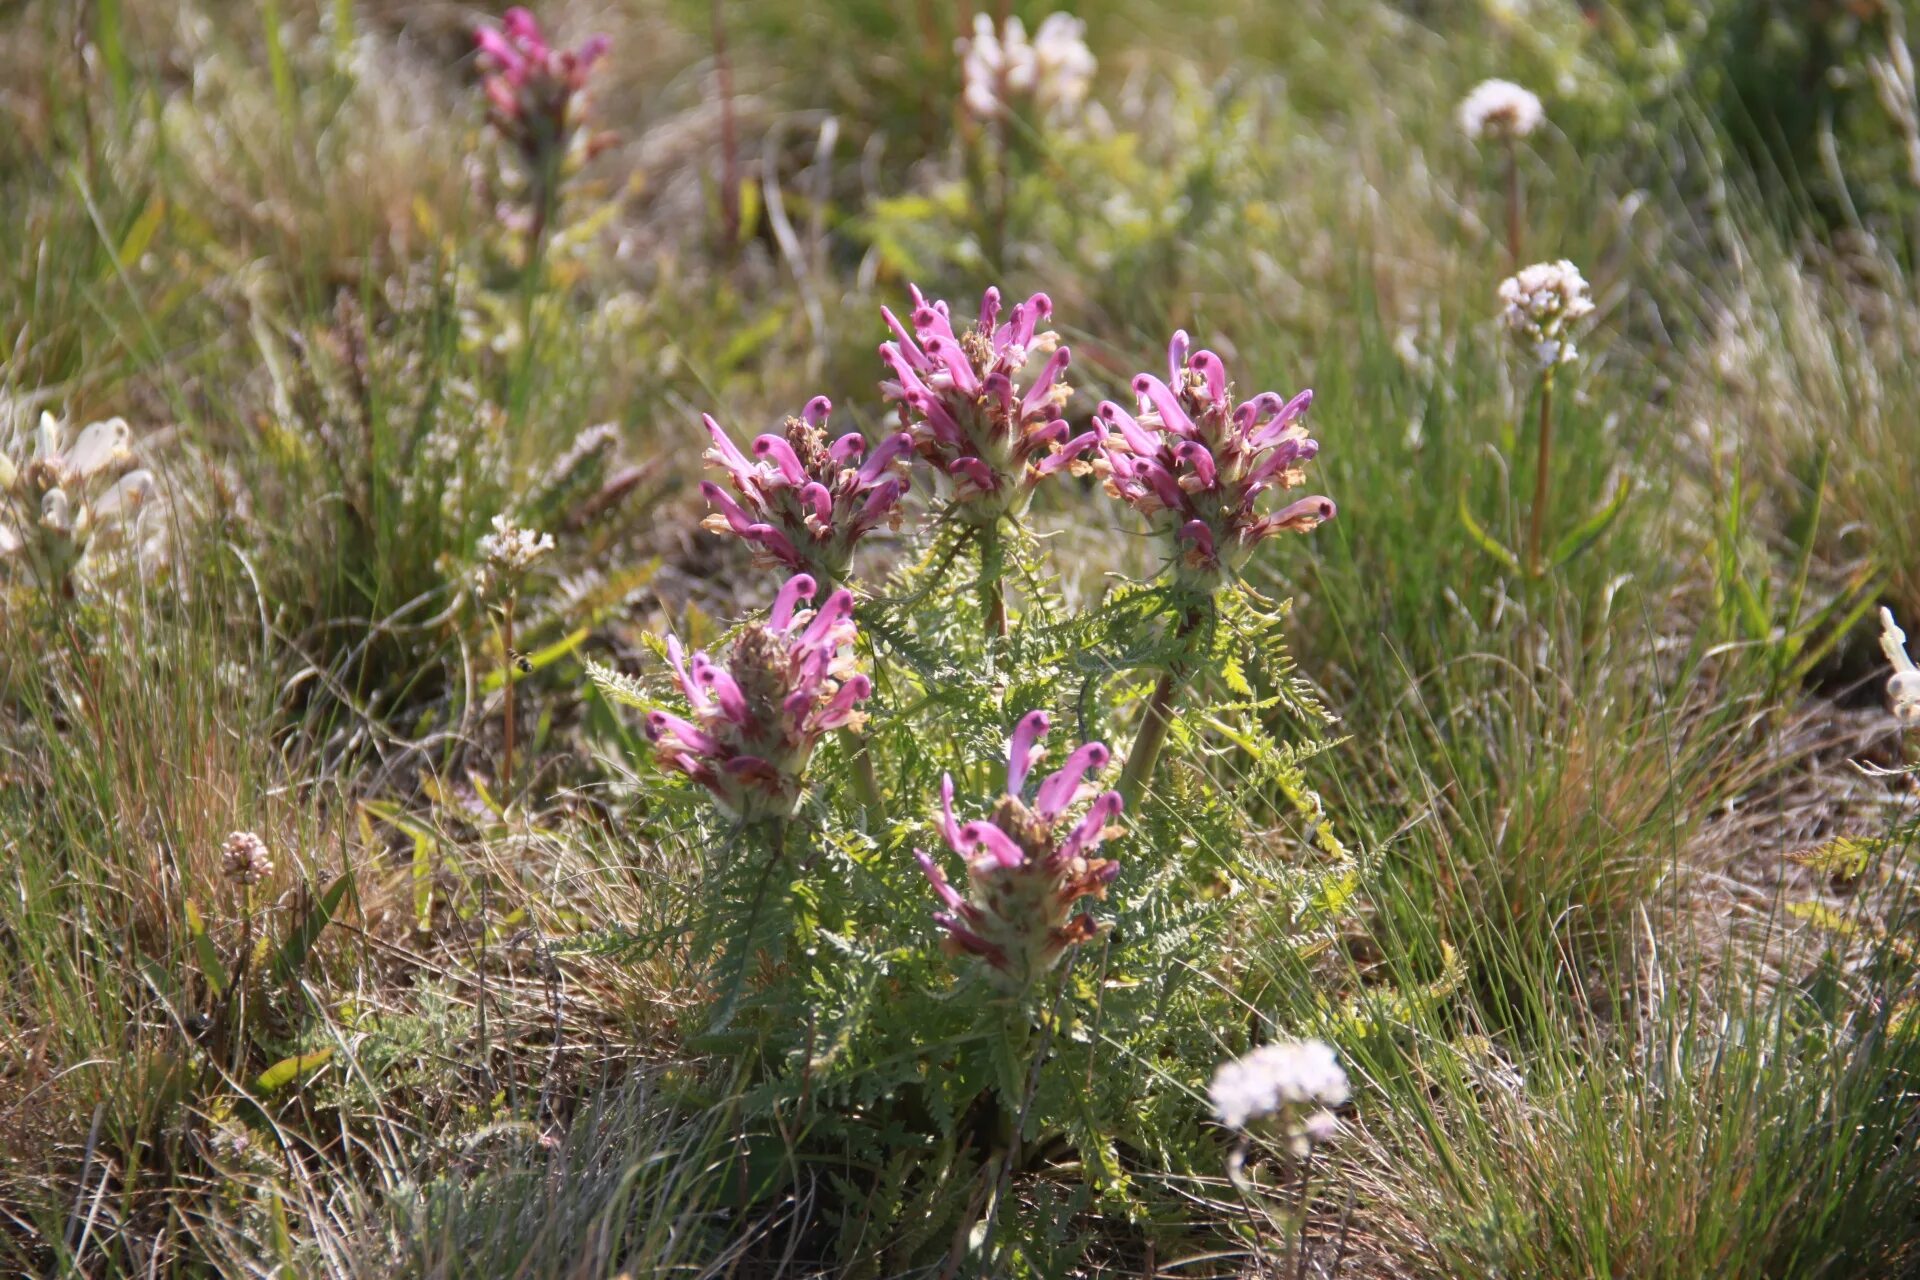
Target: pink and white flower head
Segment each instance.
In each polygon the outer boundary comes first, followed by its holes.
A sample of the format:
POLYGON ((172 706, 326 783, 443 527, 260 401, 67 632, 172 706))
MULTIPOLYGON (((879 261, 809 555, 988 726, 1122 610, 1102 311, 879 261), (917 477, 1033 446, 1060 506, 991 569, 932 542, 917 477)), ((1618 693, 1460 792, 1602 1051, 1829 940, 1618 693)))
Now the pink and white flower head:
POLYGON ((727 476, 734 494, 711 481, 702 481, 701 490, 713 512, 704 523, 712 532, 734 534, 755 546, 759 561, 813 574, 819 582, 836 583, 845 580, 856 542, 884 521, 897 529, 913 451, 913 438, 904 431, 889 436, 871 449, 860 434, 852 431, 828 443, 827 421, 832 404, 823 396, 809 401, 800 418, 787 418, 782 434, 761 434, 751 445, 751 459, 737 447, 711 416, 702 417, 714 444, 704 459, 727 476))
POLYGON ((77 432, 45 411, 31 435, 10 442, 0 437, 0 562, 20 559, 28 573, 50 587, 69 592, 75 572, 98 564, 102 553, 117 544, 139 546, 139 565, 146 571, 157 563, 158 548, 149 546, 158 533, 142 530, 142 516, 154 502, 158 487, 152 472, 135 468, 131 427, 120 417, 89 424, 77 432))
POLYGON ((1085 896, 1102 897, 1119 870, 1117 862, 1093 856, 1102 841, 1119 831, 1112 824, 1124 807, 1117 791, 1100 794, 1076 816, 1069 815, 1092 790, 1087 777, 1105 767, 1111 755, 1105 745, 1090 742, 1073 751, 1061 768, 1040 781, 1030 801, 1023 794, 1041 739, 1051 727, 1046 713, 1034 710, 1020 720, 1010 738, 1007 790, 986 819, 959 823, 954 814, 952 777, 942 778, 939 826, 949 846, 966 860, 969 890, 963 897, 928 853, 916 849, 916 857, 944 906, 933 918, 945 929, 948 950, 981 958, 1002 985, 1020 991, 1055 966, 1068 948, 1099 935, 1105 928, 1084 912, 1075 914, 1073 905, 1085 896))
POLYGON ((1265 1045, 1219 1066, 1208 1091, 1216 1117, 1223 1125, 1241 1130, 1267 1116, 1293 1156, 1305 1158, 1315 1146, 1330 1140, 1338 1131, 1338 1122, 1332 1110, 1348 1102, 1350 1095, 1349 1081, 1331 1046, 1320 1040, 1288 1041, 1265 1045))
POLYGON ((577 49, 556 49, 549 44, 535 18, 526 8, 516 7, 507 10, 498 28, 484 23, 474 30, 490 117, 495 127, 531 161, 568 152, 585 118, 587 82, 593 69, 611 45, 606 36, 592 36, 577 49))
POLYGON ((1544 121, 1544 109, 1538 96, 1518 84, 1502 79, 1488 79, 1475 86, 1462 101, 1457 110, 1457 123, 1469 140, 1478 141, 1484 137, 1499 140, 1515 140, 1526 137, 1544 121))
POLYGON ((1097 63, 1085 41, 1085 23, 1067 12, 1056 12, 1042 21, 1030 44, 1020 18, 1010 15, 999 31, 986 13, 975 13, 972 36, 956 40, 964 78, 963 105, 975 119, 988 120, 1002 116, 1014 100, 1030 99, 1043 120, 1056 125, 1068 123, 1086 100, 1097 63))
POLYGON ((1039 480, 1064 469, 1083 473, 1099 432, 1074 435, 1060 413, 1072 390, 1062 379, 1071 357, 1054 332, 1038 327, 1051 316, 1052 303, 1042 292, 1015 306, 1002 323, 999 289, 985 291, 976 322, 957 334, 945 301, 929 301, 914 287, 910 330, 886 307, 881 311, 895 338, 878 349, 895 376, 881 384, 882 395, 899 405, 900 419, 920 455, 949 480, 957 509, 963 517, 985 525, 1024 511, 1039 480), (1031 382, 1023 382, 1030 361, 1045 358, 1031 382))
POLYGON ((1578 353, 1572 334, 1576 325, 1595 310, 1587 282, 1574 262, 1563 260, 1531 264, 1500 283, 1497 291, 1501 320, 1514 340, 1531 353, 1544 371, 1576 360, 1578 353))
POLYGON ((1303 420, 1313 394, 1305 390, 1288 400, 1268 391, 1236 406, 1221 359, 1209 350, 1191 352, 1186 332, 1175 332, 1169 348, 1169 381, 1143 371, 1131 383, 1139 404, 1138 416, 1109 401, 1101 403, 1096 416, 1106 429, 1101 447, 1108 491, 1138 509, 1173 546, 1176 582, 1207 593, 1242 568, 1259 541, 1283 531, 1307 532, 1335 515, 1335 504, 1325 496, 1308 496, 1268 510, 1267 493, 1283 493, 1304 483, 1304 467, 1319 451, 1303 420))
POLYGON ((853 670, 854 604, 850 591, 836 590, 815 612, 800 607, 817 593, 814 578, 799 573, 782 585, 766 622, 741 628, 722 666, 703 651, 687 655, 675 637, 668 640, 668 659, 693 714, 690 720, 659 709, 647 713, 645 731, 661 767, 681 772, 707 788, 726 812, 744 821, 790 816, 798 805, 809 759, 824 734, 840 728, 858 729, 865 720, 857 705, 872 691, 868 677, 853 670))

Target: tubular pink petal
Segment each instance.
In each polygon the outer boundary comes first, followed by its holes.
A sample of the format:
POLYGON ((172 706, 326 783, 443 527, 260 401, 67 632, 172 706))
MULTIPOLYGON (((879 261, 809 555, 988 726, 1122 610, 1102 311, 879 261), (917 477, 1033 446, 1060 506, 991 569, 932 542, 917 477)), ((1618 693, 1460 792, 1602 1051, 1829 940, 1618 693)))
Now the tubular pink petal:
POLYGON ((886 323, 896 338, 896 343, 882 344, 881 351, 883 358, 887 357, 890 348, 901 366, 918 371, 929 371, 932 366, 915 339, 908 330, 890 310, 883 306, 881 310, 886 323))
POLYGON ((1103 401, 1096 412, 1096 416, 1116 429, 1131 451, 1138 454, 1150 456, 1159 450, 1159 438, 1141 426, 1134 417, 1119 405, 1111 401, 1103 401))
POLYGON ((975 457, 966 457, 955 460, 949 467, 949 475, 963 479, 981 494, 993 493, 999 486, 997 476, 983 459, 975 457))
POLYGON ((771 461, 788 484, 795 486, 804 485, 809 478, 788 441, 778 435, 762 434, 755 439, 753 449, 756 456, 771 461))
POLYGON ((953 809, 954 787, 950 774, 943 774, 940 790, 942 811, 938 823, 939 829, 951 848, 963 855, 967 850, 962 842, 961 829, 956 820, 953 809))
POLYGON ((810 481, 799 492, 799 499, 812 508, 814 518, 822 527, 831 528, 833 505, 831 496, 827 488, 818 482, 810 481))
POLYGON ((978 326, 985 333, 992 334, 1001 308, 1001 295, 997 287, 990 286, 983 292, 978 319, 978 326))
POLYGON ((1314 395, 1311 388, 1300 392, 1275 411, 1272 418, 1250 436, 1250 443, 1255 447, 1265 447, 1278 441, 1310 408, 1314 395))
POLYGON ((802 410, 802 418, 808 425, 818 429, 825 428, 833 407, 830 399, 825 396, 816 396, 809 400, 802 410))
POLYGON ((960 344, 952 337, 936 334, 928 338, 925 345, 929 356, 946 369, 956 390, 962 395, 973 397, 980 395, 982 390, 980 381, 960 344))
POLYGON ((738 448, 713 417, 703 414, 702 420, 713 442, 713 449, 707 454, 707 458, 725 469, 734 479, 736 484, 744 486, 749 483, 755 472, 754 466, 738 448))
POLYGON ((1177 384, 1187 366, 1187 355, 1190 348, 1190 336, 1183 330, 1175 330, 1170 339, 1168 349, 1168 380, 1170 384, 1177 384))
POLYGON ((1204 520, 1194 519, 1183 524, 1178 533, 1178 540, 1192 543, 1196 554, 1204 561, 1211 562, 1218 558, 1213 532, 1204 520))
POLYGON ((704 653, 695 653, 692 663, 692 675, 702 688, 709 691, 722 714, 737 724, 744 725, 750 720, 745 698, 737 683, 729 673, 718 666, 704 653))
POLYGON ((1212 490, 1217 482, 1217 470, 1214 457, 1205 445, 1193 440, 1186 440, 1174 448, 1175 457, 1190 468, 1204 490, 1212 490))
POLYGON ((751 538, 755 529, 766 527, 756 523, 725 490, 710 481, 701 481, 700 491, 712 507, 722 514, 730 528, 738 535, 751 538))
POLYGON ((819 610, 800 637, 799 644, 806 646, 820 646, 828 640, 832 631, 852 617, 854 610, 853 595, 848 589, 842 588, 833 592, 819 610))
POLYGON ((974 821, 961 826, 959 835, 966 850, 982 849, 1001 866, 1010 869, 1021 867, 1027 862, 1024 852, 1012 838, 990 822, 974 821))
POLYGON ((856 533, 863 533, 877 525, 899 502, 906 489, 906 481, 896 476, 873 488, 853 519, 852 528, 856 533))
POLYGON ((650 740, 658 743, 669 736, 686 749, 698 755, 709 756, 717 755, 721 749, 718 741, 685 719, 664 711, 649 711, 645 719, 646 733, 650 740))
POLYGON ((982 396, 998 405, 1003 413, 1011 410, 1014 398, 1014 386, 1010 377, 1004 371, 996 370, 987 375, 982 381, 982 396))
POLYGON ((1135 394, 1146 404, 1150 404, 1156 410, 1164 428, 1182 436, 1191 436, 1194 431, 1194 425, 1167 384, 1151 374, 1142 373, 1135 376, 1132 384, 1135 394))
POLYGON ((790 628, 797 603, 801 600, 811 600, 817 590, 815 579, 807 573, 797 573, 783 584, 776 596, 769 618, 769 625, 773 630, 783 632, 790 628))
POLYGON ((1110 752, 1103 743, 1091 742, 1082 745, 1071 754, 1061 768, 1043 780, 1036 796, 1035 811, 1048 820, 1056 819, 1075 799, 1086 773, 1104 768, 1110 759, 1110 752))
POLYGON ((1219 356, 1210 350, 1200 350, 1191 356, 1188 363, 1190 368, 1201 375, 1206 385, 1208 398, 1217 409, 1226 405, 1227 387, 1224 365, 1219 356))
POLYGON ((1098 847, 1104 838, 1105 829, 1124 809, 1124 800, 1118 791, 1109 791, 1098 798, 1061 844, 1058 855, 1063 861, 1078 856, 1083 852, 1098 847))
POLYGON ((837 439, 830 447, 828 453, 830 460, 843 466, 847 465, 862 457, 867 447, 865 438, 857 432, 849 432, 837 439))
POLYGON ((874 485, 896 460, 910 454, 913 446, 913 437, 907 432, 897 432, 883 439, 865 459, 858 471, 858 481, 863 486, 874 485))
POLYGON ((856 705, 871 695, 871 681, 863 674, 855 674, 844 681, 833 697, 821 711, 814 726, 823 731, 840 728, 851 721, 855 713, 856 705))
POLYGON ((915 859, 933 886, 937 896, 949 911, 958 912, 964 908, 965 900, 952 886, 944 872, 924 850, 915 849, 915 859))
POLYGON ((1036 709, 1027 713, 1017 722, 1008 742, 1007 795, 1020 796, 1033 761, 1035 744, 1050 731, 1050 718, 1045 711, 1036 709))
POLYGON ((1056 349, 1050 357, 1039 376, 1023 397, 1022 404, 1022 415, 1030 415, 1040 411, 1053 394, 1054 384, 1071 363, 1070 350, 1063 346, 1056 349))

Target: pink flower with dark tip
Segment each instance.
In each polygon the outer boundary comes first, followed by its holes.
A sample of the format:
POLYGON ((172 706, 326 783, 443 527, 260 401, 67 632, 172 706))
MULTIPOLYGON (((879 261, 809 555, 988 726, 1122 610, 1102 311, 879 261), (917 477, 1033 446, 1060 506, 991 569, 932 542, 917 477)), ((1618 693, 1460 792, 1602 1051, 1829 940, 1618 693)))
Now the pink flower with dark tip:
POLYGON ((1335 514, 1334 502, 1317 494, 1270 508, 1267 493, 1283 493, 1304 483, 1304 467, 1319 451, 1303 420, 1313 395, 1305 390, 1288 400, 1266 391, 1236 406, 1221 359, 1209 350, 1188 353, 1189 336, 1176 331, 1169 348, 1169 380, 1143 372, 1131 384, 1138 401, 1137 417, 1111 401, 1101 403, 1096 416, 1105 429, 1100 446, 1108 491, 1138 509, 1173 546, 1176 580, 1207 593, 1242 567, 1259 541, 1282 531, 1308 532, 1335 514))
POLYGON ((824 396, 809 401, 800 418, 787 418, 782 434, 762 434, 751 445, 751 459, 739 449, 711 416, 702 418, 714 443, 705 460, 726 475, 734 493, 708 480, 700 488, 713 511, 704 526, 717 533, 732 533, 754 545, 760 561, 810 573, 829 584, 845 580, 856 542, 882 522, 897 528, 913 447, 911 435, 898 431, 871 448, 857 431, 828 442, 827 421, 832 405, 824 396))
POLYGON ((1052 303, 1040 292, 1014 307, 1002 323, 1000 291, 987 289, 975 323, 956 333, 946 301, 929 301, 914 287, 910 329, 885 307, 881 311, 895 338, 878 348, 894 377, 880 384, 884 397, 898 404, 901 423, 911 435, 916 451, 948 479, 960 515, 987 525, 1006 515, 1023 513, 1039 480, 1064 469, 1083 473, 1100 433, 1093 431, 1075 435, 1060 414, 1072 391, 1062 379, 1071 357, 1054 332, 1038 327, 1051 316, 1052 303), (1030 362, 1045 358, 1030 382, 1023 382, 1030 362))
POLYGON ((865 719, 858 706, 872 691, 868 677, 853 670, 851 651, 856 635, 851 594, 844 589, 833 592, 816 612, 800 607, 817 593, 814 578, 799 573, 782 585, 767 621, 742 628, 722 665, 703 651, 687 655, 675 637, 667 640, 668 659, 693 714, 690 719, 661 710, 649 711, 644 725, 660 766, 686 774, 708 789, 727 813, 747 821, 792 815, 801 796, 807 764, 821 737, 838 728, 858 729, 865 719))
POLYGON ((550 159, 567 155, 584 121, 587 82, 592 71, 611 45, 606 36, 592 36, 577 49, 557 49, 549 44, 536 19, 526 8, 514 7, 505 12, 499 27, 482 24, 474 32, 490 118, 497 130, 519 150, 538 175, 550 159))
POLYGON ((1030 800, 1023 795, 1040 740, 1049 730, 1049 717, 1035 710, 1019 720, 1009 740, 1007 790, 986 819, 960 823, 954 815, 952 777, 943 778, 938 826, 951 849, 965 860, 968 878, 966 895, 955 888, 929 853, 917 849, 915 856, 944 906, 933 918, 946 932, 948 950, 981 958, 1002 984, 1020 991, 1055 966, 1068 948, 1097 936, 1104 929, 1086 912, 1074 913, 1074 904, 1086 896, 1102 897, 1119 870, 1117 862, 1093 856, 1100 843, 1118 830, 1112 825, 1124 806, 1118 791, 1104 792, 1082 810, 1079 803, 1094 790, 1086 779, 1107 765, 1111 754, 1102 743, 1083 743, 1058 770, 1041 779, 1030 800))

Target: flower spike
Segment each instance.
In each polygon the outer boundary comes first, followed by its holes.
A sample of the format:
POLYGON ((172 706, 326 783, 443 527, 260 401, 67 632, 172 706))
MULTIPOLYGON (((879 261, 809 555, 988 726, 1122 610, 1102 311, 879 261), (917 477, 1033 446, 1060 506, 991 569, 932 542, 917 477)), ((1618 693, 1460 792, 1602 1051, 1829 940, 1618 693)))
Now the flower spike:
POLYGON ((1006 323, 995 326, 1000 310, 1000 292, 990 287, 979 308, 979 323, 956 335, 946 302, 927 302, 915 287, 911 333, 886 307, 881 310, 895 338, 878 348, 893 377, 880 385, 884 396, 899 405, 900 420, 918 454, 951 481, 953 496, 963 517, 984 525, 1024 511, 1040 479, 1065 467, 1082 474, 1098 435, 1072 436, 1059 412, 1072 394, 1063 377, 1072 359, 1054 331, 1035 332, 1037 324, 1052 313, 1052 301, 1040 293, 1015 306, 1006 323), (1047 357, 1031 383, 1020 382, 1032 358, 1047 357))
POLYGON ((1187 334, 1176 331, 1169 345, 1170 383, 1144 371, 1133 378, 1138 414, 1104 401, 1095 413, 1107 490, 1150 518, 1156 529, 1173 547, 1176 581, 1206 594, 1244 565, 1258 541, 1281 531, 1307 532, 1335 515, 1334 503, 1324 496, 1307 497, 1264 515, 1262 497, 1268 490, 1286 491, 1304 483, 1303 466, 1319 452, 1302 421, 1313 394, 1305 390, 1289 400, 1267 391, 1235 407, 1224 363, 1214 351, 1193 351, 1187 334))
POLYGON ((917 849, 915 856, 945 908, 933 917, 945 929, 948 950, 983 960, 1001 985, 1021 991, 1055 966, 1068 948, 1097 936, 1105 927, 1073 906, 1084 897, 1102 898, 1118 872, 1118 863, 1089 854, 1116 831, 1112 824, 1124 807, 1119 793, 1110 791, 1098 797, 1075 822, 1065 816, 1081 794, 1086 773, 1105 767, 1110 754, 1104 745, 1090 742, 1073 751, 1062 768, 1041 782, 1032 804, 1022 797, 1039 741, 1049 731, 1047 714, 1033 710, 1019 721, 1009 739, 1007 790, 987 818, 957 825, 952 814, 952 777, 943 777, 938 825, 950 848, 967 862, 968 894, 958 893, 931 855, 917 849))
POLYGON ((645 730, 661 767, 686 774, 707 788, 726 812, 747 821, 791 815, 801 797, 807 763, 821 738, 835 729, 858 728, 864 717, 857 706, 872 693, 869 678, 852 670, 851 649, 856 636, 851 594, 843 588, 831 594, 815 613, 802 607, 818 590, 813 577, 798 573, 781 587, 766 623, 746 626, 735 640, 724 665, 702 651, 687 656, 676 638, 667 639, 668 662, 694 716, 691 720, 657 708, 646 715, 645 730))
POLYGON ((763 434, 754 441, 750 460, 711 416, 702 417, 714 445, 705 455, 708 464, 725 475, 738 499, 710 480, 700 486, 713 512, 704 526, 715 533, 732 533, 755 546, 758 561, 812 574, 832 584, 845 580, 857 542, 883 522, 897 528, 914 441, 905 431, 891 435, 869 450, 864 438, 852 432, 829 444, 827 425, 832 403, 825 397, 814 397, 797 417, 787 418, 782 434, 763 434))

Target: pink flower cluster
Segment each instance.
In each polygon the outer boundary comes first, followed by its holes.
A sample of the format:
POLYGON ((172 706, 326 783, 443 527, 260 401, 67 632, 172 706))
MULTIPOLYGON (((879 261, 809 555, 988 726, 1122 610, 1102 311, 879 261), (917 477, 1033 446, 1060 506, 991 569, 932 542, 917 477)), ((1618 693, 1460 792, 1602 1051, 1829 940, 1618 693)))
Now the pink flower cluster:
POLYGON ((829 443, 826 427, 832 403, 818 396, 807 404, 800 418, 787 418, 784 435, 762 434, 752 443, 752 461, 739 450, 710 415, 703 418, 713 442, 705 460, 726 473, 739 500, 711 481, 702 481, 701 490, 714 512, 704 524, 715 533, 732 532, 757 547, 761 561, 811 573, 829 584, 844 581, 856 542, 884 520, 897 528, 900 501, 906 490, 914 440, 904 431, 885 438, 869 452, 862 435, 850 432, 829 443))
POLYGON ((528 157, 565 153, 571 131, 579 124, 587 80, 595 64, 609 50, 609 40, 603 36, 592 36, 576 50, 556 49, 549 45, 532 13, 517 6, 506 11, 499 28, 481 24, 474 33, 484 74, 483 85, 495 126, 528 157))
POLYGON ((1113 790, 1098 796, 1079 819, 1068 824, 1065 816, 1090 789, 1085 776, 1105 767, 1111 755, 1105 745, 1090 742, 1073 751, 1061 768, 1041 781, 1031 803, 1021 798, 1039 743, 1051 725, 1045 712, 1032 711, 1019 721, 1009 741, 1007 790, 988 818, 960 824, 954 816, 952 777, 942 779, 940 828, 950 847, 967 861, 968 892, 964 897, 925 850, 916 850, 916 857, 944 906, 933 918, 946 930, 949 950, 983 959, 1002 983, 1018 991, 1052 968, 1068 948, 1098 935, 1101 928, 1088 913, 1073 914, 1073 905, 1084 896, 1102 897, 1118 872, 1118 863, 1091 855, 1115 831, 1110 825, 1123 809, 1122 796, 1113 790))
POLYGON ((1222 360, 1210 350, 1189 353, 1188 335, 1176 331, 1169 347, 1169 381, 1142 372, 1131 383, 1140 408, 1137 417, 1110 401, 1101 403, 1096 414, 1107 430, 1100 441, 1109 492, 1143 512, 1174 546, 1176 581, 1207 593, 1243 566, 1257 542, 1283 530, 1307 532, 1335 515, 1335 504, 1325 496, 1306 497, 1262 515, 1261 496, 1271 489, 1283 492, 1304 483, 1303 467, 1319 450, 1302 421, 1313 395, 1305 390, 1289 400, 1267 391, 1235 407, 1222 360))
POLYGON ((914 287, 911 333, 888 308, 881 311, 895 338, 878 349, 895 376, 880 387, 884 396, 900 405, 900 417, 919 454, 950 480, 960 515, 986 525, 1024 510, 1039 479, 1063 469, 1079 467, 1100 436, 1094 430, 1075 437, 1060 413, 1072 391, 1062 379, 1071 357, 1054 332, 1037 328, 1051 315, 1052 302, 1040 292, 1014 307, 1004 323, 1000 323, 1001 299, 996 287, 985 291, 976 323, 957 335, 946 301, 929 301, 914 287), (1020 383, 1030 359, 1045 355, 1045 363, 1029 385, 1020 383))
POLYGON ((834 729, 859 726, 864 718, 856 706, 872 691, 869 678, 852 670, 851 647, 856 637, 852 595, 844 589, 833 592, 816 613, 799 607, 817 593, 814 578, 798 573, 781 587, 766 624, 749 624, 737 634, 724 668, 702 651, 687 657, 676 638, 668 641, 668 658, 694 716, 692 721, 658 709, 648 713, 644 727, 661 766, 684 773, 707 788, 726 812, 746 821, 790 816, 798 805, 808 761, 821 738, 834 729))

